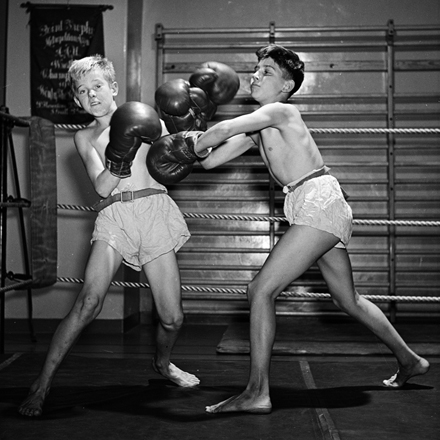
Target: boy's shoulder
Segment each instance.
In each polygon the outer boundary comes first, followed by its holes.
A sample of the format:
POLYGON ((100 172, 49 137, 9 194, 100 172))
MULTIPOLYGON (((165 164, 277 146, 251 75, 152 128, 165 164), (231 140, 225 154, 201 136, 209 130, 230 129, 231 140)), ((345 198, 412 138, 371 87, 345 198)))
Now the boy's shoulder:
POLYGON ((297 106, 293 103, 291 102, 277 101, 275 102, 266 104, 259 108, 264 108, 272 110, 289 111, 298 111, 298 110, 297 106))
POLYGON ((95 145, 96 141, 107 128, 109 131, 109 127, 103 127, 96 123, 96 121, 93 122, 77 131, 74 136, 74 140, 76 145, 80 147, 86 145, 95 145))
POLYGON ((86 126, 81 128, 77 131, 76 132, 74 136, 75 140, 81 140, 93 137, 93 134, 96 128, 96 123, 94 120, 93 122, 86 126))
POLYGON ((258 109, 264 112, 272 113, 276 113, 282 115, 286 117, 299 117, 302 115, 296 105, 290 102, 286 102, 278 101, 279 102, 270 103, 263 106, 258 109))
POLYGON ((103 126, 99 124, 98 124, 96 120, 94 120, 94 121, 78 130, 75 135, 81 138, 84 138, 93 137, 100 134, 107 129, 109 130, 111 126, 103 126))

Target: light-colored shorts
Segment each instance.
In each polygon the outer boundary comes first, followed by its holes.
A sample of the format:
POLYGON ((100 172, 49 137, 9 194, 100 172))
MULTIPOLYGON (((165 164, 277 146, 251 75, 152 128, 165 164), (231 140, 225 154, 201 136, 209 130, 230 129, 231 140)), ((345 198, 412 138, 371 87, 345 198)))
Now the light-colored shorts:
MULTIPOLYGON (((348 245, 352 232, 352 212, 351 208, 346 201, 338 181, 335 177, 327 174, 306 181, 291 192, 287 192, 284 203, 284 213, 290 225, 304 225, 328 232, 339 238, 340 242, 335 247, 343 248, 348 245)), ((293 182, 287 186, 294 186, 296 182, 301 181, 305 176, 293 182)))
POLYGON ((101 240, 106 242, 121 254, 123 258, 123 263, 139 272, 143 265, 172 250, 177 252, 190 237, 190 233, 180 210, 174 201, 166 194, 158 194, 137 199, 132 202, 121 203, 117 202, 107 207, 98 213, 91 241, 101 240))

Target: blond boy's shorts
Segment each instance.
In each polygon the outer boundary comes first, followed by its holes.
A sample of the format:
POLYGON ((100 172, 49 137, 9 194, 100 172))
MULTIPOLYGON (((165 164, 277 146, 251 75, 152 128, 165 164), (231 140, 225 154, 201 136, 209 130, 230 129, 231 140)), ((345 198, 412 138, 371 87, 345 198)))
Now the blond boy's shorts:
MULTIPOLYGON (((345 199, 337 179, 332 176, 327 174, 306 181, 291 192, 286 193, 284 205, 284 213, 290 225, 304 225, 328 232, 339 238, 341 241, 334 246, 343 248, 348 245, 352 232, 352 211, 345 199)), ((293 186, 295 182, 288 184, 293 186)))
POLYGON ((190 233, 180 210, 174 201, 166 194, 157 194, 124 203, 118 202, 107 207, 98 213, 91 241, 101 240, 106 242, 122 255, 124 263, 139 272, 143 265, 172 250, 177 252, 190 237, 190 233))

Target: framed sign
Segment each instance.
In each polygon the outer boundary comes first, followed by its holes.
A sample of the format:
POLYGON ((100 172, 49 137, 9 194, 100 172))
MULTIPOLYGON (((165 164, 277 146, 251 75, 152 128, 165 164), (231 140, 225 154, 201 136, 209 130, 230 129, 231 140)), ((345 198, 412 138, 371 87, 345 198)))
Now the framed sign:
POLYGON ((72 93, 66 79, 70 61, 97 54, 104 55, 104 44, 102 6, 84 6, 34 5, 30 10, 31 16, 30 22, 31 28, 31 108, 32 116, 38 116, 49 120, 56 124, 81 124, 89 122, 93 119, 74 103, 72 93))

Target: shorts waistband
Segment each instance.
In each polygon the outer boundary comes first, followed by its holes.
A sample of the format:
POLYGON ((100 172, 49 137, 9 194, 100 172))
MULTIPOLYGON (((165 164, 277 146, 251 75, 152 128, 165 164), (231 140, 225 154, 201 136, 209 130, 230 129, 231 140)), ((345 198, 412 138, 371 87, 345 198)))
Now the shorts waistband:
POLYGON ((132 202, 137 199, 154 195, 159 194, 166 193, 166 190, 157 189, 151 188, 140 189, 142 190, 132 191, 126 191, 120 192, 101 200, 93 205, 94 211, 98 212, 116 202, 120 202, 124 203, 128 202, 132 202))
POLYGON ((288 184, 283 187, 283 192, 286 194, 290 192, 292 192, 307 181, 314 178, 329 174, 330 168, 326 166, 324 166, 320 168, 312 171, 301 178, 288 184))

